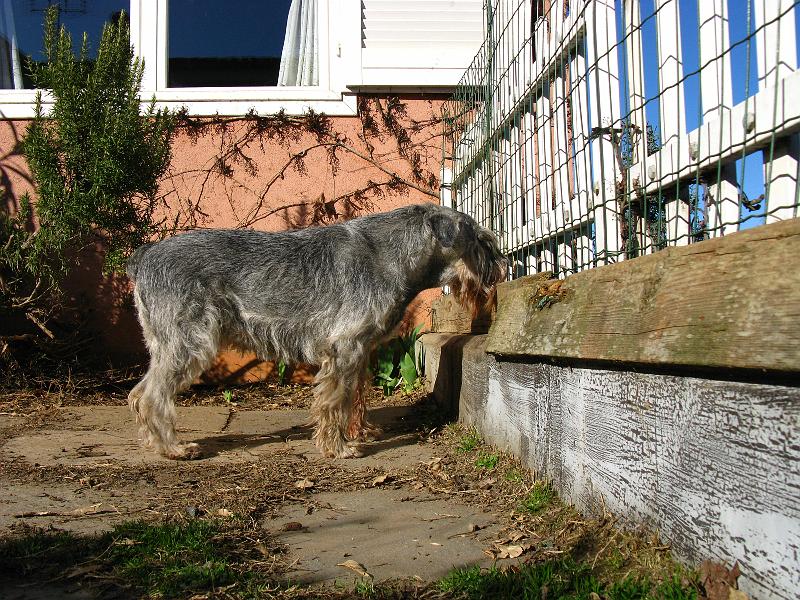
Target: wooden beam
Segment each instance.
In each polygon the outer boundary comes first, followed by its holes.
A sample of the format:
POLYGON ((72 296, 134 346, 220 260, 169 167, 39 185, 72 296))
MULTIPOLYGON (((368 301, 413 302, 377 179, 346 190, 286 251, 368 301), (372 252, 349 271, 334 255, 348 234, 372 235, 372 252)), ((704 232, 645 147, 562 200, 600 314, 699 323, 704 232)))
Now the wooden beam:
POLYGON ((792 267, 800 254, 800 219, 793 219, 682 247, 672 248, 631 261, 595 268, 570 276, 555 288, 540 281, 527 285, 515 281, 498 287, 498 311, 488 337, 487 352, 502 356, 552 357, 656 365, 757 369, 782 372, 800 371, 800 271, 792 267))
POLYGON ((469 312, 463 309, 452 294, 448 294, 436 299, 431 305, 431 331, 437 333, 462 334, 487 333, 491 322, 491 315, 483 310, 474 320, 469 312))
MULTIPOLYGON (((431 306, 431 332, 436 333, 459 334, 482 334, 487 333, 495 315, 495 310, 484 309, 473 319, 472 315, 460 305, 452 294, 447 294, 436 299, 431 306)), ((504 302, 507 295, 518 289, 528 288, 550 280, 553 276, 553 272, 544 272, 533 276, 523 277, 506 283, 497 287, 497 303, 504 302)))

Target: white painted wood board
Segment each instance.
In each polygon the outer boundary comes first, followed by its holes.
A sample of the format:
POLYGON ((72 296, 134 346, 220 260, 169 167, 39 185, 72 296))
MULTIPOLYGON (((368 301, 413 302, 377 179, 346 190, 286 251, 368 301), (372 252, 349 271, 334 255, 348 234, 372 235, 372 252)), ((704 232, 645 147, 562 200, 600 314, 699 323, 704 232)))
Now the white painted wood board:
POLYGON ((678 557, 692 564, 707 558, 741 565, 740 585, 753 599, 795 599, 800 579, 800 388, 686 376, 548 364, 530 361, 503 361, 483 352, 486 336, 452 336, 434 334, 423 337, 427 383, 437 398, 458 399, 460 420, 477 427, 486 440, 517 455, 541 477, 551 480, 563 498, 589 513, 603 506, 624 518, 626 526, 646 525, 659 532, 678 557))

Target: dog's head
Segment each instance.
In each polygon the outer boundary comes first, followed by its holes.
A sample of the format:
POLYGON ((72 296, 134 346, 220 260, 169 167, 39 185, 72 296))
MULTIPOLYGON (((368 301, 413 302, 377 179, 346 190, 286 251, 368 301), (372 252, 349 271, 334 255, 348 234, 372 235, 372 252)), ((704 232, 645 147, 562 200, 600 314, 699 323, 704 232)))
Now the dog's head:
POLYGON ((494 301, 494 287, 506 278, 507 262, 500 249, 494 234, 467 215, 448 209, 440 208, 429 217, 433 234, 441 247, 442 254, 449 264, 443 274, 441 283, 448 286, 461 305, 475 317, 483 306, 494 301))

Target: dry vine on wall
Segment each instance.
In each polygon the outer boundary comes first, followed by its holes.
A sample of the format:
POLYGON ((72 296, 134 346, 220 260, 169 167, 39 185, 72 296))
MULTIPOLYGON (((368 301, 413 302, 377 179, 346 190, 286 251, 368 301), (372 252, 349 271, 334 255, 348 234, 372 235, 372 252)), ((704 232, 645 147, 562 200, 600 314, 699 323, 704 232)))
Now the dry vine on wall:
POLYGON ((163 220, 160 226, 165 235, 177 231, 213 225, 223 211, 225 223, 238 228, 264 226, 264 222, 277 217, 283 227, 296 228, 350 218, 376 209, 386 197, 415 195, 420 200, 438 200, 439 179, 434 169, 438 169, 441 152, 441 118, 437 103, 426 102, 424 119, 411 116, 407 103, 397 97, 381 98, 363 96, 358 99, 358 119, 337 119, 311 111, 301 116, 291 116, 282 112, 272 115, 258 115, 252 112, 241 117, 217 117, 201 119, 182 116, 179 129, 195 147, 213 141, 214 149, 206 154, 200 164, 176 165, 170 169, 162 185, 163 220), (300 183, 305 193, 288 196, 285 190, 287 182, 300 183), (208 207, 214 201, 218 214, 211 214, 208 207))

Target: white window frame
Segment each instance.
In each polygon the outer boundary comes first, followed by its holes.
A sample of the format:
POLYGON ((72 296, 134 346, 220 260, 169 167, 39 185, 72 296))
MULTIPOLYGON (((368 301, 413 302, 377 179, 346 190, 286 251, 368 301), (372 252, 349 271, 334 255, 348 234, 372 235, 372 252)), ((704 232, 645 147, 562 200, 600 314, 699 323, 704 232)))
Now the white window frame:
MULTIPOLYGON (((141 94, 143 103, 148 103, 154 96, 158 107, 177 109, 184 107, 194 116, 239 116, 254 110, 259 114, 271 114, 283 110, 288 114, 303 114, 310 109, 330 115, 354 115, 358 112, 356 99, 345 83, 360 80, 361 64, 361 26, 360 3, 353 0, 318 0, 319 48, 319 86, 274 86, 167 88, 168 37, 168 0, 129 0, 131 42, 137 55, 143 58, 145 63, 141 94)), ((34 103, 37 90, 0 90, 0 117, 15 119, 31 118, 34 114, 34 103)), ((49 99, 46 91, 43 96, 46 105, 49 99)))

